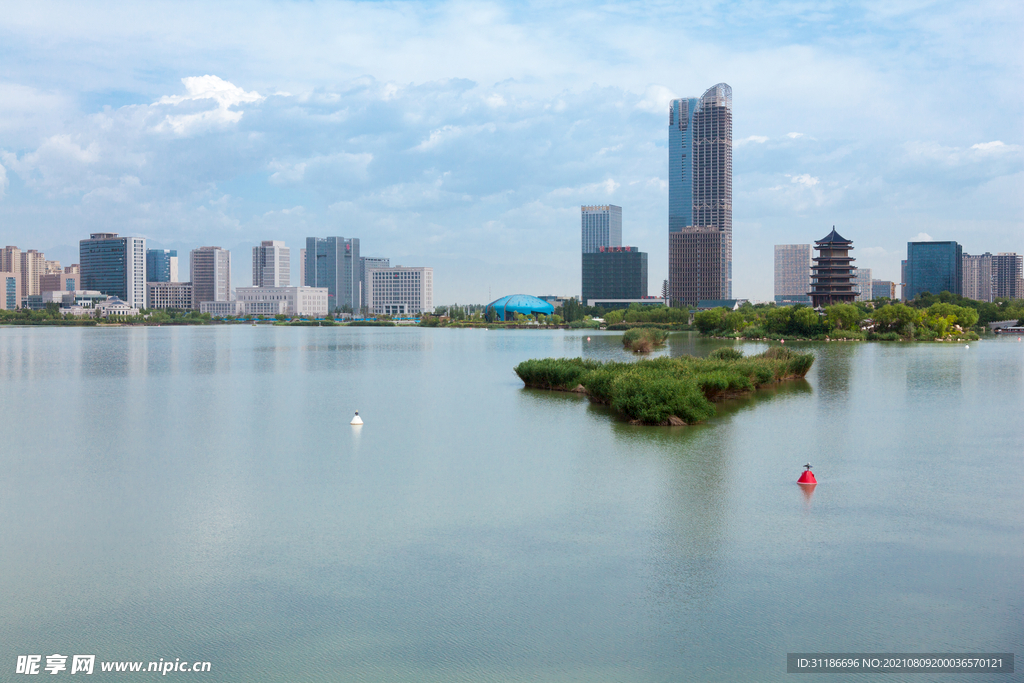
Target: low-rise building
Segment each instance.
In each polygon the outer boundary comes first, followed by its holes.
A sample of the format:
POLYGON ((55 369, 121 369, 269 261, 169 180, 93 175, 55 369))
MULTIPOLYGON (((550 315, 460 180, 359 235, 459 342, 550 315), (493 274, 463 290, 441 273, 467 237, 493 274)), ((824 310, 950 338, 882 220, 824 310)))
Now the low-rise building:
POLYGON ((395 266, 387 268, 368 268, 366 272, 366 305, 373 314, 394 316, 415 315, 433 312, 433 269, 429 267, 411 267, 395 266))
POLYGON ((101 318, 139 316, 140 310, 130 305, 117 297, 111 297, 106 300, 95 305, 97 315, 101 318))
POLYGON ((147 285, 147 298, 150 309, 172 309, 189 310, 194 308, 194 289, 191 282, 171 282, 149 281, 147 285))
POLYGON ((325 316, 328 312, 328 287, 302 287, 240 287, 236 289, 236 300, 241 303, 246 314, 257 315, 275 315, 279 314, 299 316, 325 316))
POLYGON ((235 300, 217 301, 200 302, 199 307, 201 313, 208 313, 212 316, 219 317, 235 316, 243 313, 243 307, 242 302, 235 300))

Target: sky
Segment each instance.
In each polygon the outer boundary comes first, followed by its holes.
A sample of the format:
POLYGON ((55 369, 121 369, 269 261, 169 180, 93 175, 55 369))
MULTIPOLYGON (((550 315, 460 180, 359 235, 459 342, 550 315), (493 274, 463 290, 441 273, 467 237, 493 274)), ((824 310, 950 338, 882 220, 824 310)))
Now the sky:
POLYGON ((649 253, 649 294, 659 294, 667 272, 667 106, 672 97, 695 97, 722 81, 734 91, 734 296, 769 301, 773 295, 773 244, 810 243, 835 228, 853 243, 857 266, 871 268, 875 278, 897 280, 908 240, 958 240, 968 253, 1024 251, 1024 8, 1021 2, 760 2, 290 2, 76 2, 3 0, 0 24, 0 244, 39 249, 66 264, 77 262, 78 241, 99 230, 148 238, 150 247, 178 249, 187 274, 187 250, 209 244, 231 249, 234 286, 251 283, 251 247, 266 239, 282 240, 297 253, 307 236, 359 237, 363 256, 389 256, 393 265, 434 267, 436 304, 483 303, 509 293, 580 294, 580 205, 612 203, 623 208, 623 243, 649 253))

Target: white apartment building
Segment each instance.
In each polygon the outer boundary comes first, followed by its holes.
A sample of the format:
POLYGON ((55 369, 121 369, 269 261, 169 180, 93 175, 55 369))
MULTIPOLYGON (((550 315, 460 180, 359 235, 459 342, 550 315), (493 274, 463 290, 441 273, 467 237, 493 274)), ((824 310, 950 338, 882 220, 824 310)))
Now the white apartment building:
MULTIPOLYGON (((260 246, 253 247, 253 272, 252 281, 254 287, 290 287, 290 250, 283 241, 264 240, 260 246)), ((300 285, 305 284, 300 280, 300 285)))
POLYGON ((246 314, 261 315, 270 315, 325 316, 328 312, 328 288, 324 287, 237 287, 236 298, 246 314))
POLYGON ((150 309, 175 309, 188 310, 194 308, 194 291, 192 283, 188 282, 147 282, 147 295, 150 309))
POLYGON ((368 268, 366 272, 366 291, 364 295, 367 307, 373 314, 394 316, 415 315, 433 311, 433 269, 429 267, 411 267, 395 266, 387 268, 368 268))

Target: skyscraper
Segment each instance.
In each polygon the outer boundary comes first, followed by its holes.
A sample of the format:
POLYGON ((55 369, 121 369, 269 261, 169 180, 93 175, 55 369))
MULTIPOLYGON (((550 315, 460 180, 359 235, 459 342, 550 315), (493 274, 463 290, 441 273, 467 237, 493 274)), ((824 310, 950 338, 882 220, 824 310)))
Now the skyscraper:
POLYGON ((872 291, 871 287, 872 277, 872 269, 854 268, 851 280, 852 290, 855 294, 855 301, 870 301, 872 298, 872 291))
POLYGON ((283 241, 262 241, 260 246, 253 247, 253 269, 252 282, 254 287, 290 287, 290 249, 286 247, 283 241))
POLYGON ((176 250, 156 249, 148 249, 146 253, 146 266, 147 282, 178 282, 178 258, 176 250))
POLYGON ((921 293, 941 294, 944 290, 956 295, 962 295, 962 247, 956 241, 933 241, 929 242, 908 242, 905 288, 904 299, 911 300, 921 293))
POLYGON ((616 247, 621 246, 622 225, 622 208, 614 205, 595 205, 593 206, 581 206, 582 244, 582 253, 597 253, 601 247, 616 247))
POLYGON ((367 271, 371 269, 385 269, 390 267, 390 262, 389 258, 379 257, 360 257, 360 296, 361 300, 360 311, 364 308, 369 308, 369 285, 367 279, 367 271))
POLYGON ((787 245, 774 245, 774 296, 776 304, 810 303, 809 291, 812 260, 812 246, 808 244, 791 244, 787 245))
POLYGON ((724 82, 710 88, 699 98, 676 99, 671 102, 669 121, 669 285, 671 299, 686 304, 696 304, 698 292, 710 294, 709 299, 729 299, 732 295, 732 88, 724 82))
POLYGON ((205 246, 190 251, 190 280, 193 286, 193 305, 197 307, 204 302, 221 302, 231 300, 230 261, 230 252, 217 246, 205 246))
POLYGON ((359 238, 328 237, 324 238, 306 237, 305 285, 312 287, 328 287, 328 311, 347 309, 355 312, 359 310, 361 302, 359 292, 360 269, 359 238))
POLYGON ((80 240, 80 281, 82 289, 99 291, 104 294, 117 297, 133 308, 146 308, 146 238, 120 237, 115 233, 92 233, 89 239, 80 240))
POLYGON ((993 256, 987 252, 981 255, 971 255, 963 252, 962 259, 962 296, 975 300, 989 302, 993 301, 994 287, 993 256))
POLYGON ((44 254, 33 249, 21 252, 20 256, 21 262, 21 297, 24 298, 31 295, 35 295, 40 293, 40 280, 42 276, 46 274, 46 262, 44 254))
POLYGON ((993 284, 995 297, 1024 298, 1024 257, 1015 253, 1000 252, 993 256, 993 284))

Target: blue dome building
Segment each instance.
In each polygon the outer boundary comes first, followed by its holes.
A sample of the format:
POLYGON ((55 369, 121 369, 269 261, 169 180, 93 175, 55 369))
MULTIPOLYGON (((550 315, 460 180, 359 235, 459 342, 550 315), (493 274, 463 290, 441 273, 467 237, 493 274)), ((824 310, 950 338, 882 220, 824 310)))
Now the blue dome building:
POLYGON ((488 304, 487 309, 493 309, 498 319, 503 321, 514 320, 515 313, 521 313, 528 316, 535 314, 553 315, 554 307, 549 303, 534 296, 522 294, 516 294, 503 297, 488 304))

